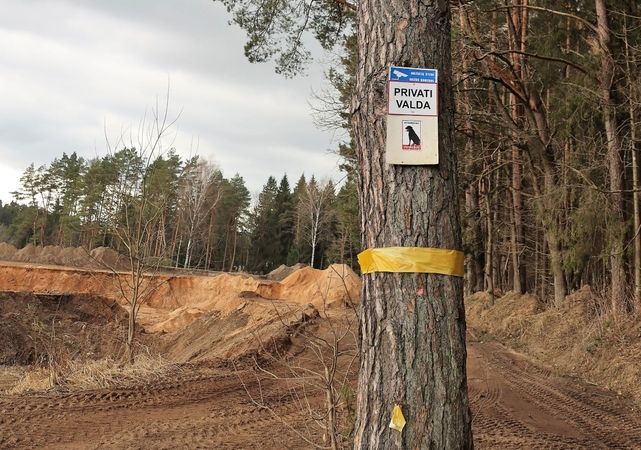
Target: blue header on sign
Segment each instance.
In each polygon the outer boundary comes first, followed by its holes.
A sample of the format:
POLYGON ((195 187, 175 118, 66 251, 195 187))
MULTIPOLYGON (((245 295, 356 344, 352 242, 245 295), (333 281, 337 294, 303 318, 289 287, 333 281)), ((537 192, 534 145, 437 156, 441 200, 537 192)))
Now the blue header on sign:
POLYGON ((437 70, 433 69, 425 69, 401 67, 391 67, 389 77, 390 81, 412 82, 437 83, 437 70))

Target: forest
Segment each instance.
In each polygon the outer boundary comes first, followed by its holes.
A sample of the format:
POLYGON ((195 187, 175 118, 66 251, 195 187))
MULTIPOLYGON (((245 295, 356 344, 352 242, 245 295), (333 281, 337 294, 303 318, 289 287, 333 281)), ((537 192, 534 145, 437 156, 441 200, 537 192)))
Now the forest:
POLYGON ((172 149, 148 162, 135 148, 125 148, 101 158, 86 160, 74 154, 64 154, 47 165, 36 168, 30 164, 21 178, 21 190, 12 193, 17 201, 0 206, 0 239, 21 248, 29 244, 35 245, 82 246, 89 249, 101 246, 111 247, 132 257, 128 244, 134 224, 143 222, 147 232, 140 235, 141 259, 166 267, 228 271, 246 270, 255 273, 266 273, 283 264, 305 263, 319 268, 338 261, 354 265, 358 239, 349 209, 357 207, 357 200, 349 191, 355 184, 348 183, 337 189, 331 180, 318 180, 301 175, 293 189, 286 174, 279 182, 270 176, 254 203, 241 175, 226 179, 215 162, 198 156, 183 161, 172 149))
MULTIPOLYGON (((452 3, 453 87, 456 100, 456 125, 460 213, 466 258, 466 293, 481 291, 532 292, 550 304, 561 305, 566 295, 588 284, 610 301, 613 311, 628 314, 641 307, 641 212, 639 208, 639 124, 641 113, 641 30, 640 3, 635 0, 512 0, 508 2, 482 1, 452 3)), ((336 64, 325 70, 329 87, 321 96, 321 105, 314 113, 319 127, 348 130, 338 150, 346 176, 342 184, 301 176, 293 186, 288 178, 269 178, 253 203, 240 173, 227 180, 215 163, 200 157, 182 160, 173 149, 152 159, 132 146, 89 161, 64 153, 46 166, 26 168, 14 202, 0 206, 0 240, 16 245, 109 246, 124 252, 123 227, 132 227, 128 214, 135 210, 146 231, 142 255, 172 267, 214 270, 244 270, 263 274, 283 264, 307 263, 321 269, 332 263, 345 263, 357 269, 356 256, 361 248, 358 212, 356 160, 350 125, 350 99, 355 76, 357 40, 353 30, 354 10, 347 2, 329 2, 334 6, 306 12, 310 27, 323 46, 338 53, 336 64)), ((279 67, 289 73, 301 70, 302 60, 283 60, 290 48, 281 48, 279 67)), ((238 23, 253 1, 225 2, 238 23)), ((269 40, 263 46, 292 45, 290 40, 269 40)), ((260 48, 269 55, 279 55, 279 48, 260 48)), ((246 30, 260 36, 262 29, 246 30)), ((245 47, 252 61, 252 46, 245 47)))
POLYGON ((534 293, 559 307, 568 293, 588 284, 610 299, 613 312, 628 313, 638 308, 641 285, 641 226, 638 194, 640 17, 638 1, 540 1, 516 0, 506 4, 487 2, 461 4, 456 10, 454 63, 456 72, 460 167, 469 290, 498 289, 534 293))

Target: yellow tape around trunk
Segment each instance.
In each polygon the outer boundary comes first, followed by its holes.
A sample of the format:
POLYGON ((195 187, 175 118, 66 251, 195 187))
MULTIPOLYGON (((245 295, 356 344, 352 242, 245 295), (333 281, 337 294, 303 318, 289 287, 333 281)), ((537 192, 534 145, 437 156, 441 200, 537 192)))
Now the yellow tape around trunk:
POLYGON ((358 260, 363 274, 375 272, 386 272, 435 273, 463 277, 464 271, 464 255, 461 251, 431 248, 407 247, 385 247, 387 248, 368 249, 358 254, 358 260))

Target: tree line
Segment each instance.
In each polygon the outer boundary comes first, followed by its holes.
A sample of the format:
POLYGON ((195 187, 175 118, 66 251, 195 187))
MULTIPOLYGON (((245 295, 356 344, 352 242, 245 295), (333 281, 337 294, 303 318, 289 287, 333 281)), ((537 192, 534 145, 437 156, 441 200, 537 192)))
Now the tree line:
POLYGON ((20 179, 21 188, 12 194, 15 200, 7 204, 0 203, 0 239, 21 248, 29 244, 36 245, 82 246, 88 249, 100 246, 111 247, 130 257, 134 255, 149 264, 168 267, 225 271, 244 270, 256 273, 267 273, 282 264, 304 263, 319 268, 335 263, 345 263, 355 268, 359 234, 353 213, 357 208, 354 183, 349 181, 338 188, 333 181, 300 176, 293 189, 286 174, 279 182, 271 175, 254 203, 241 175, 225 178, 216 163, 200 156, 183 159, 173 149, 146 159, 147 154, 132 147, 109 153, 105 156, 87 160, 74 153, 56 158, 49 164, 37 168, 31 163, 20 179), (135 222, 145 229, 134 242, 129 242, 135 226, 135 222), (145 248, 133 249, 134 244, 145 248))

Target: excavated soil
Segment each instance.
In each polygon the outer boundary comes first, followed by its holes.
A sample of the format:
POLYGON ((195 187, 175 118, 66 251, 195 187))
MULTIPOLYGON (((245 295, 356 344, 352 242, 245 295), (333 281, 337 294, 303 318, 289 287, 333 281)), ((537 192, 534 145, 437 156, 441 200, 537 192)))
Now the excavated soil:
POLYGON ((80 268, 85 269, 126 269, 127 265, 124 257, 112 249, 104 247, 99 247, 89 251, 81 247, 40 246, 28 245, 19 250, 15 247, 2 241, 0 244, 0 260, 27 263, 32 263, 80 268))
MULTIPOLYGON (((289 377, 298 366, 319 373, 322 369, 309 344, 317 337, 331 338, 339 327, 352 327, 340 345, 346 350, 355 350, 354 304, 358 301, 358 277, 341 265, 322 272, 305 267, 271 280, 226 274, 209 277, 165 275, 143 312, 144 332, 139 335, 149 352, 159 352, 173 364, 171 374, 116 388, 77 389, 62 382, 44 390, 11 391, 25 371, 14 363, 31 363, 46 368, 49 354, 61 358, 100 358, 113 352, 121 342, 127 306, 113 289, 113 273, 8 263, 0 269, 0 325, 4 350, 0 364, 0 449, 302 449, 326 442, 326 437, 313 421, 308 408, 321 412, 325 394, 313 384, 289 377)), ((468 345, 468 381, 476 449, 641 449, 641 422, 638 405, 631 397, 597 387, 578 376, 563 376, 555 367, 486 339, 487 335, 470 330, 468 345)), ((338 406, 340 430, 348 432, 351 421, 350 394, 338 406)), ((342 373, 355 384, 357 365, 348 354, 338 362, 342 373)))
POLYGON ((66 294, 52 295, 29 292, 0 292, 0 367, 33 364, 46 364, 53 352, 58 359, 85 358, 95 359, 113 355, 121 344, 124 333, 121 324, 127 313, 115 303, 105 298, 83 294, 66 294))
MULTIPOLYGON (((322 431, 315 427, 306 411, 293 399, 288 382, 270 379, 247 364, 233 365, 221 360, 204 360, 199 363, 183 365, 178 373, 169 379, 134 388, 93 390, 75 393, 49 393, 0 396, 0 448, 7 449, 262 449, 294 449, 313 448, 303 437, 322 443, 322 431), (261 404, 252 403, 252 399, 263 399, 261 404)), ((535 364, 497 344, 476 342, 469 345, 468 372, 475 448, 483 449, 641 449, 641 424, 637 407, 630 400, 575 379, 556 376, 549 368, 535 364)), ((324 394, 309 390, 306 402, 320 410, 324 394)))

